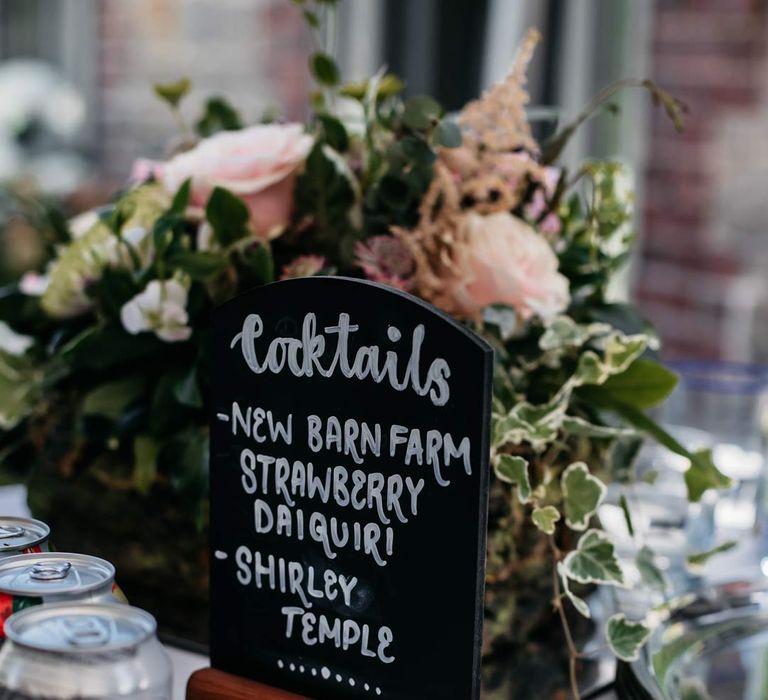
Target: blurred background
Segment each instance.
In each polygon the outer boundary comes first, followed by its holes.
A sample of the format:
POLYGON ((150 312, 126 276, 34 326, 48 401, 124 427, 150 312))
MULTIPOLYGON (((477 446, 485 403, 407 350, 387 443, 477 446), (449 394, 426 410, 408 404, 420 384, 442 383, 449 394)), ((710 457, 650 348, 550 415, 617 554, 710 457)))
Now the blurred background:
MULTIPOLYGON (((568 159, 572 164, 587 156, 614 156, 628 165, 637 194, 637 231, 641 242, 624 288, 656 323, 665 342, 665 356, 762 362, 768 359, 768 318, 766 222, 768 218, 768 139, 763 138, 768 121, 768 11, 763 0, 455 0, 349 0, 343 4, 336 49, 347 80, 367 76, 384 63, 406 80, 409 94, 432 93, 453 110, 505 74, 523 31, 535 25, 544 35, 530 74, 533 116, 545 130, 549 120, 573 116, 599 88, 620 77, 651 77, 690 106, 687 130, 680 136, 642 92, 624 94, 620 116, 601 115, 569 146, 568 159)), ((20 197, 0 198, 2 215, 0 278, 12 278, 44 255, 30 232, 27 195, 42 193, 75 212, 101 201, 124 183, 136 156, 160 156, 175 127, 165 107, 152 95, 152 83, 190 76, 196 88, 186 107, 191 112, 210 94, 224 94, 255 122, 267 111, 298 120, 306 115, 308 38, 298 11, 285 0, 0 0, 0 179, 20 197)))

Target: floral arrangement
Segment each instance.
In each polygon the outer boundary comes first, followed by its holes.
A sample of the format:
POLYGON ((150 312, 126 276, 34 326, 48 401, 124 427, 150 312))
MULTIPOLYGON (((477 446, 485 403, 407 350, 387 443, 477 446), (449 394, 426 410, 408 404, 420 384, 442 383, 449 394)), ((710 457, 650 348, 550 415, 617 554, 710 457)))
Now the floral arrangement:
MULTIPOLYGON (((551 626, 552 605, 563 624, 573 696, 578 697, 576 671, 581 661, 573 625, 591 612, 581 593, 594 585, 627 586, 629 580, 596 516, 609 483, 631 484, 632 460, 647 433, 690 460, 685 477, 692 501, 709 488, 727 485, 707 452, 690 454, 643 413, 669 394, 676 379, 656 361, 657 338, 631 305, 609 302, 606 289, 631 252, 631 200, 618 163, 590 161, 574 174, 558 166, 556 160, 572 131, 619 88, 610 88, 575 121, 541 145, 534 140, 526 116, 525 70, 538 38, 534 32, 525 39, 509 77, 452 118, 430 97, 401 98, 402 83, 382 71, 363 84, 342 84, 334 59, 318 50, 309 61, 318 86, 310 125, 271 123, 245 127, 236 111, 220 98, 211 99, 192 129, 181 117, 188 81, 155 87, 182 123, 182 135, 167 161, 137 160, 129 187, 113 203, 69 221, 69 237, 45 270, 29 273, 0 297, 0 448, 7 468, 31 463, 71 481, 87 470, 111 491, 139 498, 163 489, 194 507, 193 519, 201 531, 207 523, 206 339, 210 309, 241 291, 280 279, 321 274, 360 276, 419 295, 481 333, 496 349, 485 637, 487 697, 521 693, 505 660, 551 626)), ((632 660, 650 633, 649 623, 616 614, 607 621, 607 642, 620 659, 632 660)), ((297 0, 311 28, 319 34, 333 3, 297 0)), ((676 121, 682 107, 657 87, 643 83, 676 121)), ((652 553, 643 550, 643 571, 655 573, 652 553)), ((627 498, 619 499, 633 532, 627 498)))

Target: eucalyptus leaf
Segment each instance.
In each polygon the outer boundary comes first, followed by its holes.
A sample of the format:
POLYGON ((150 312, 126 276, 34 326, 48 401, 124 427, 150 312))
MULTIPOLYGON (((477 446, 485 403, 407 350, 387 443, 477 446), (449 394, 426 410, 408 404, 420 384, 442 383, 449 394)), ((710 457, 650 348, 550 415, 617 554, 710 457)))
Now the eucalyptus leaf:
POLYGON ((561 482, 567 526, 574 530, 581 531, 586 529, 591 518, 596 512, 605 497, 607 488, 598 478, 592 475, 584 462, 575 462, 567 467, 561 478, 561 482))
POLYGON ((462 145, 463 140, 461 130, 458 125, 454 122, 444 118, 438 124, 435 130, 434 137, 438 145, 447 148, 456 148, 462 145))
POLYGON ((557 508, 551 505, 548 505, 542 508, 534 508, 531 515, 532 521, 537 528, 548 535, 554 535, 556 523, 560 520, 561 516, 557 508))
POLYGON ((202 408, 203 402, 199 387, 196 367, 192 367, 190 371, 181 378, 174 386, 174 394, 179 403, 194 408, 202 408))
POLYGON ((636 661, 639 657, 639 652, 650 636, 652 630, 646 625, 641 622, 629 621, 623 613, 617 613, 609 618, 606 625, 606 635, 609 646, 618 658, 626 662, 636 661))
POLYGON ((429 129, 437 123, 442 113, 442 106, 432 98, 427 96, 417 96, 408 100, 405 104, 403 115, 403 121, 406 126, 412 129, 424 131, 429 129))
POLYGON ((568 553, 563 562, 567 576, 580 583, 593 583, 624 586, 625 582, 624 575, 615 552, 615 546, 606 533, 595 529, 590 529, 580 539, 576 549, 568 553))
POLYGON ((503 481, 518 486, 518 499, 523 505, 529 501, 531 493, 531 485, 528 470, 528 462, 523 457, 504 454, 497 456, 495 468, 495 472, 499 479, 503 481))
POLYGON ((628 403, 642 409, 652 408, 660 403, 669 396, 677 384, 677 376, 653 360, 638 358, 621 374, 610 377, 597 391, 609 394, 612 398, 628 403))

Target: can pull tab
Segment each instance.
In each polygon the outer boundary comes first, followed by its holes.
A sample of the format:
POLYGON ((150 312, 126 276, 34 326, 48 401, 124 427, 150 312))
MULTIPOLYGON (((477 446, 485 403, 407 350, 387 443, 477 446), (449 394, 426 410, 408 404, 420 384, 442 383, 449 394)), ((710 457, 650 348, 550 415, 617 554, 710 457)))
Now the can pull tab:
POLYGON ((95 617, 87 617, 75 619, 66 619, 62 620, 62 624, 64 636, 68 644, 79 647, 102 646, 108 642, 110 638, 110 633, 108 628, 103 621, 95 617))
POLYGON ((19 526, 0 526, 0 539, 6 539, 16 537, 23 535, 25 531, 23 527, 19 526))
POLYGON ((71 562, 64 560, 52 560, 48 561, 38 561, 31 567, 30 578, 41 581, 60 580, 66 578, 72 567, 71 562))

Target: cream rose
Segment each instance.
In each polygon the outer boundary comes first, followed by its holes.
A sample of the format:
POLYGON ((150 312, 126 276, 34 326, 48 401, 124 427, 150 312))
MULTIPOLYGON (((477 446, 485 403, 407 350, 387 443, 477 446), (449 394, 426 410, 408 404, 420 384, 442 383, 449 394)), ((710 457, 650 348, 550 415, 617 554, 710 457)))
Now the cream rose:
POLYGON ((485 216, 469 214, 465 222, 466 246, 457 271, 460 281, 452 291, 460 311, 468 316, 476 316, 485 307, 492 304, 505 304, 514 308, 521 319, 526 320, 535 315, 545 319, 550 318, 563 311, 569 303, 568 279, 558 272, 558 260, 547 241, 522 220, 506 212, 501 212, 485 216))
POLYGON ((290 220, 293 202, 293 186, 296 171, 305 160, 313 142, 300 124, 272 125, 257 125, 243 130, 220 132, 199 142, 194 148, 176 156, 162 166, 157 173, 166 188, 174 193, 188 178, 192 177, 191 204, 203 207, 215 186, 223 187, 238 195, 248 205, 255 234, 262 239, 270 239, 280 235, 290 220))

